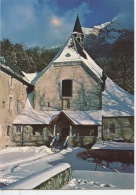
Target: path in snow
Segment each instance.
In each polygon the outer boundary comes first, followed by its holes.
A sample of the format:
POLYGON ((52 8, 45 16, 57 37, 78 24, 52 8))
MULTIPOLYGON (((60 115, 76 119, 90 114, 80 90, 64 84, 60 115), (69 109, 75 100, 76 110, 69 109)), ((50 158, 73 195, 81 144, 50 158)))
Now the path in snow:
MULTIPOLYGON (((12 154, 10 153, 0 154, 0 163, 9 162, 15 160, 20 159, 22 155, 21 154, 20 152, 13 152, 12 154)), ((32 152, 25 152, 24 154, 23 152, 23 157, 21 158, 26 158, 31 156, 35 154, 32 152)))
MULTIPOLYGON (((57 164, 60 163, 66 162, 70 164, 72 168, 72 170, 95 170, 95 164, 91 164, 86 161, 76 158, 76 154, 80 151, 86 150, 82 148, 73 148, 75 149, 68 148, 67 150, 63 150, 59 153, 54 153, 50 151, 50 149, 45 146, 41 146, 43 147, 39 147, 31 148, 30 146, 30 151, 33 151, 33 155, 26 157, 25 153, 29 152, 28 151, 28 146, 26 149, 25 147, 21 148, 16 148, 17 153, 18 152, 20 151, 20 158, 6 162, 6 161, 0 164, 0 182, 2 183, 9 184, 19 180, 33 174, 48 168, 57 164)), ((10 153, 9 158, 13 159, 15 149, 14 147, 14 152, 12 151, 11 153, 12 147, 10 150, 10 148, 5 150, 5 152, 3 151, 0 152, 0 159, 2 154, 4 153, 9 155, 10 153)), ((97 170, 102 171, 108 171, 108 170, 98 166, 97 170)))

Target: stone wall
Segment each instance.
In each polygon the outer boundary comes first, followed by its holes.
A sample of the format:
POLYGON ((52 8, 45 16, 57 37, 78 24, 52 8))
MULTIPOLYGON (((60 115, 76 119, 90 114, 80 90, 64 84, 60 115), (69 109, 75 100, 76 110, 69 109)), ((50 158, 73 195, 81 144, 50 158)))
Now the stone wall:
POLYGON ((117 117, 115 118, 103 118, 103 136, 104 140, 109 139, 122 139, 126 142, 134 142, 134 117, 117 117), (115 127, 115 132, 111 132, 111 129, 113 123, 115 127))
POLYGON ((84 126, 80 125, 75 125, 74 127, 73 125, 72 135, 75 136, 98 136, 98 126, 92 125, 82 125, 84 126))
POLYGON ((52 142, 53 133, 50 127, 48 127, 44 125, 35 125, 29 126, 31 125, 25 125, 27 126, 22 126, 22 132, 17 133, 16 130, 16 128, 19 126, 14 126, 12 129, 12 133, 10 137, 13 144, 11 145, 26 146, 38 146, 43 145, 50 146, 51 140, 52 142))
POLYGON ((69 137, 68 141, 68 145, 74 147, 84 147, 91 146, 96 142, 97 138, 94 136, 71 136, 73 137, 69 137))
POLYGON ((28 87, 16 79, 15 78, 11 78, 11 76, 0 70, 0 148, 4 148, 5 146, 12 145, 12 143, 10 139, 10 135, 12 130, 12 122, 21 111, 23 108, 25 104, 27 96, 26 89, 28 87))
POLYGON ((35 88, 34 98, 35 100, 34 102, 35 106, 34 106, 36 110, 47 110, 45 111, 52 110, 63 110, 61 109, 80 110, 101 109, 101 86, 98 80, 91 75, 82 67, 81 63, 75 65, 74 63, 68 66, 66 62, 65 65, 61 65, 63 64, 57 66, 53 65, 42 75, 36 83, 35 88), (62 97, 62 80, 72 80, 72 97, 62 97))
POLYGON ((26 178, 23 179, 19 181, 9 185, 1 189, 4 190, 30 190, 34 189, 41 190, 53 190, 60 189, 64 186, 72 179, 71 166, 67 163, 61 163, 57 165, 41 171, 41 172, 31 175, 26 178))
MULTIPOLYGON (((17 146, 36 146, 45 145, 49 147, 50 147, 50 144, 53 138, 53 126, 39 125, 26 125, 22 126, 22 132, 16 132, 17 127, 20 127, 18 126, 13 126, 11 135, 10 136, 11 142, 12 140, 12 145, 17 146)), ((98 133, 97 129, 99 128, 96 126, 72 126, 72 137, 69 137, 69 145, 75 147, 80 146, 78 147, 83 146, 94 143, 95 141, 95 137, 96 137, 98 133)), ((56 132, 57 138, 57 140, 62 140, 61 138, 62 133, 61 130, 57 124, 56 132)), ((68 136, 69 134, 69 128, 68 130, 68 136)), ((63 140, 64 142, 65 140, 65 139, 63 140)))

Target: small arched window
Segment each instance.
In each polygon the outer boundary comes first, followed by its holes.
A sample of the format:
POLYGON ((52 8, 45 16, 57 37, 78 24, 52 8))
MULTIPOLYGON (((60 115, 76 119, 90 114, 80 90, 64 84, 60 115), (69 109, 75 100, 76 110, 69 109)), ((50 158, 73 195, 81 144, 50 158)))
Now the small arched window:
POLYGON ((115 133, 115 124, 113 122, 111 125, 110 123, 110 128, 109 129, 111 133, 115 133))

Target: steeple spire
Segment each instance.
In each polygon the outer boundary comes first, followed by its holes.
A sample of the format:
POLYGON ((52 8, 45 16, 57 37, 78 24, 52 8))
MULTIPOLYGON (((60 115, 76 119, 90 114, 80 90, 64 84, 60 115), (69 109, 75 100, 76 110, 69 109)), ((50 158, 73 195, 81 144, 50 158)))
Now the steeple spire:
POLYGON ((82 27, 81 29, 80 21, 78 15, 77 16, 75 24, 73 31, 74 32, 82 33, 83 35, 82 27))
POLYGON ((80 21, 78 15, 77 16, 75 24, 72 35, 74 36, 79 43, 83 46, 83 42, 84 36, 80 23, 80 21))

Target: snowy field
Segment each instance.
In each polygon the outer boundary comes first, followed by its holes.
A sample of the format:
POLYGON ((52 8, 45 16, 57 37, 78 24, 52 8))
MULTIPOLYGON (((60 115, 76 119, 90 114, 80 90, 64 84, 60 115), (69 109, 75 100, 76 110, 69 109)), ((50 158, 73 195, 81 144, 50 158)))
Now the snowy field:
MULTIPOLYGON (((57 164, 65 162, 70 164, 72 168, 72 171, 80 170, 81 171, 85 171, 106 172, 113 172, 117 174, 122 174, 117 171, 116 170, 120 168, 121 164, 117 162, 113 165, 116 166, 112 169, 105 166, 101 166, 97 165, 97 170, 96 168, 96 164, 89 161, 89 160, 85 161, 76 157, 76 153, 86 150, 82 148, 76 148, 72 149, 72 148, 65 149, 60 152, 56 153, 52 152, 49 147, 44 146, 40 146, 42 147, 20 147, 6 148, 0 151, 0 185, 1 187, 12 183, 21 180, 21 179, 38 172, 44 170, 57 164)), ((103 188, 104 189, 108 188, 109 189, 118 189, 118 186, 115 186, 110 183, 104 183, 104 181, 100 183, 97 182, 91 183, 94 180, 87 180, 85 184, 83 179, 82 182, 78 182, 83 178, 78 178, 79 180, 75 178, 73 178, 69 185, 69 186, 74 185, 74 189, 87 189, 92 187, 94 190, 95 188, 99 189, 103 188)), ((134 168, 133 166, 126 168, 125 172, 133 172, 134 168)), ((130 174, 133 175, 135 174, 130 174)))

